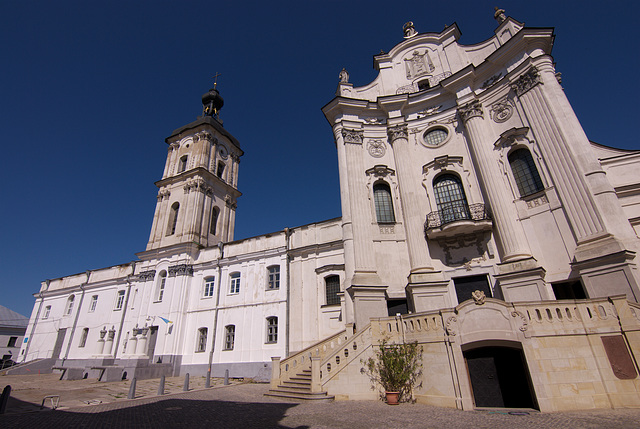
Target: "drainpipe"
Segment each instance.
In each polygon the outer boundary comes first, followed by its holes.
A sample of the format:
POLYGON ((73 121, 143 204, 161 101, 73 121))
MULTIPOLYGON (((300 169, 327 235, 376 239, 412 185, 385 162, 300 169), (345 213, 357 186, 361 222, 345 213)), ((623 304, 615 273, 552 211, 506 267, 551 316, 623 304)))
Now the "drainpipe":
POLYGON ((134 278, 135 268, 136 263, 133 260, 131 263, 132 269, 131 274, 126 278, 127 286, 124 305, 122 311, 121 319, 115 344, 115 350, 113 354, 113 358, 116 359, 118 354, 120 340, 121 338, 123 327, 124 322, 127 310, 128 310, 128 302, 130 297, 131 285, 131 279, 134 278))
POLYGON ((62 360, 62 366, 64 366, 65 359, 67 360, 70 349, 77 325, 85 294, 85 289, 89 282, 90 275, 91 271, 88 270, 85 272, 86 276, 86 281, 79 286, 82 292, 76 312, 72 329, 70 335, 65 355, 62 360))
MULTIPOLYGON (((32 338, 36 328, 40 315, 43 303, 44 303, 44 297, 41 291, 37 296, 41 299, 31 331, 29 335, 27 345, 25 348, 25 352, 22 358, 22 363, 26 362, 30 345, 32 341, 32 338)), ((45 280, 47 291, 49 286, 50 280, 45 280)))
POLYGON ((219 241, 218 245, 219 249, 218 268, 218 283, 214 316, 211 351, 210 350, 208 365, 208 373, 212 375, 212 364, 214 353, 216 340, 217 326, 219 307, 221 284, 221 262, 224 257, 224 243, 219 241))
POLYGON ((288 227, 284 229, 286 249, 286 311, 285 324, 286 322, 285 331, 285 357, 289 357, 290 343, 290 263, 291 259, 290 252, 290 238, 291 232, 288 227))

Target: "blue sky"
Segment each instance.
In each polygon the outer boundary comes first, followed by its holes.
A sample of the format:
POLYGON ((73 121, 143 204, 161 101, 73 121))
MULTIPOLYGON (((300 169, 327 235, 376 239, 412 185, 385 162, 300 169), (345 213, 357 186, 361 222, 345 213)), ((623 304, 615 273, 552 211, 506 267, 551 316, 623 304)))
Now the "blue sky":
MULTIPOLYGON (((221 114, 225 128, 238 138, 245 153, 240 165, 239 187, 243 194, 238 203, 235 238, 239 239, 340 216, 337 162, 331 129, 319 109, 333 98, 342 66, 347 69, 355 86, 365 85, 375 78, 372 56, 402 41, 402 24, 412 19, 418 32, 438 32, 455 21, 462 31, 461 44, 474 44, 491 37, 496 26, 493 16, 494 1, 431 2, 335 1, 258 2, 198 1, 4 1, 0 5, 1 96, 0 103, 3 151, 0 168, 2 192, 0 263, 0 304, 29 316, 40 281, 127 262, 146 247, 156 199, 155 181, 161 177, 167 151, 164 140, 173 130, 194 120, 201 112, 200 96, 212 86, 212 75, 221 73, 218 87, 226 102, 221 114)), ((565 91, 590 139, 606 145, 639 150, 640 145, 632 129, 639 119, 638 110, 640 57, 637 44, 640 6, 635 1, 604 2, 586 1, 501 1, 499 5, 511 16, 531 27, 555 27, 556 39, 553 52, 565 91)))

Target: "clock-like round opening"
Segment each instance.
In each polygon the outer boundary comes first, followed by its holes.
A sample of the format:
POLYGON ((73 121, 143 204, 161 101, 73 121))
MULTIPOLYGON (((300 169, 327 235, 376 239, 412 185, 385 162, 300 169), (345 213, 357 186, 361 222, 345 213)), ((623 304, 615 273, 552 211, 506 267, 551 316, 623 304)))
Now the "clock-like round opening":
POLYGON ((424 135, 424 140, 427 146, 437 146, 444 142, 447 138, 448 134, 447 130, 443 128, 437 128, 427 131, 424 135))

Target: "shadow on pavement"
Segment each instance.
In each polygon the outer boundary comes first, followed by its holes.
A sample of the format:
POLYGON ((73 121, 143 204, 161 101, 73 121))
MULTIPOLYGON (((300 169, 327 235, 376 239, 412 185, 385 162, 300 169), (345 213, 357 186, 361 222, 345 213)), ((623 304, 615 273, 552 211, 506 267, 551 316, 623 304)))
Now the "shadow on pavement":
MULTIPOLYGON (((285 416, 288 409, 297 405, 293 403, 253 403, 175 399, 166 400, 114 410, 100 411, 101 406, 87 407, 85 412, 58 410, 19 414, 10 414, 0 415, 0 425, 3 429, 16 428, 24 429, 31 428, 75 428, 80 427, 103 428, 111 427, 124 428, 180 428, 184 427, 193 428, 207 427, 226 428, 274 428, 283 427, 279 423, 285 416)), ((298 429, 307 429, 309 426, 299 426, 298 429)))

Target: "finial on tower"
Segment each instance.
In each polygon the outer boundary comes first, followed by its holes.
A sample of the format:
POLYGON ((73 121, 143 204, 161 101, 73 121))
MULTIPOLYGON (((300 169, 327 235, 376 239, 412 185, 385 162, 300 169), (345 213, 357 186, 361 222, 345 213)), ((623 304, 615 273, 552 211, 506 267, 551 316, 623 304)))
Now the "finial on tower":
POLYGON ((215 72, 217 73, 213 76, 214 80, 214 87, 202 96, 203 111, 202 116, 210 116, 215 118, 219 121, 219 112, 223 106, 224 102, 217 89, 217 78, 222 74, 215 72))
POLYGON ((504 22, 507 18, 505 14, 505 10, 497 7, 495 7, 494 10, 495 10, 494 17, 497 21, 499 25, 500 24, 504 22))

